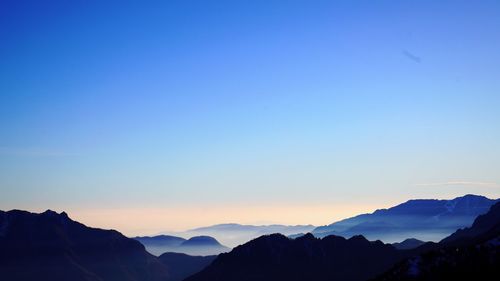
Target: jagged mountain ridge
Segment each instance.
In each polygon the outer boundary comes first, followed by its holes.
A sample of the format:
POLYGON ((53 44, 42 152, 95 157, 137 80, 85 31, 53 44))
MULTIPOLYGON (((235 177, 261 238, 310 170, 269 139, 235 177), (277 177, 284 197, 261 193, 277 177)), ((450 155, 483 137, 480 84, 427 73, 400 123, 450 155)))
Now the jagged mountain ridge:
POLYGON ((399 251, 392 246, 379 241, 371 242, 360 236, 356 236, 349 239, 335 236, 330 236, 320 239, 308 234, 292 240, 281 234, 273 234, 262 236, 236 248, 229 253, 219 255, 210 265, 200 272, 186 279, 186 281, 200 281, 217 280, 221 281, 238 280, 247 281, 253 280, 268 281, 285 280, 289 281, 316 280, 343 280, 347 281, 364 280, 388 269, 396 262, 406 256, 406 252, 399 251))

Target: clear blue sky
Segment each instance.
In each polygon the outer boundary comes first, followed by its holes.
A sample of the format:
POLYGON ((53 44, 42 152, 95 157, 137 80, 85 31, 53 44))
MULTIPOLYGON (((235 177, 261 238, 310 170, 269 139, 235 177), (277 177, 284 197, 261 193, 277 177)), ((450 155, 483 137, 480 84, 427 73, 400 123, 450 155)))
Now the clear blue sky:
MULTIPOLYGON (((328 223, 340 207, 372 204, 383 206, 414 197, 447 198, 472 192, 498 198, 500 189, 500 1, 268 1, 0 1, 0 209, 17 208, 35 210, 51 208, 82 213, 109 208, 166 208, 184 210, 198 206, 223 208, 227 206, 274 206, 310 208, 310 216, 284 223, 309 223, 308 218, 318 218, 311 223, 328 223), (313 214, 314 206, 332 206, 327 213, 313 214)), ((254 221, 279 222, 275 217, 262 215, 254 221)), ((166 221, 161 227, 175 227, 180 222, 166 221)), ((206 224, 220 222, 215 214, 206 224)))

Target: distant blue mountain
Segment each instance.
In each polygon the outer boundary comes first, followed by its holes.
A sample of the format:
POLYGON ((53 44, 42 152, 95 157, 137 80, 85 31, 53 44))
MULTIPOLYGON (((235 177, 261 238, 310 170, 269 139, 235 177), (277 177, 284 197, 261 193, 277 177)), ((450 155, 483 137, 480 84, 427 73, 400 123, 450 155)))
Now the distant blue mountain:
POLYGON ((229 248, 219 243, 215 238, 208 236, 195 236, 189 239, 186 239, 179 237, 167 235, 159 235, 157 236, 134 237, 134 239, 140 242, 145 246, 147 251, 157 256, 167 252, 184 253, 184 254, 200 256, 216 255, 220 253, 229 251, 229 248))
POLYGON ((411 200, 391 208, 378 210, 370 214, 363 214, 336 222, 326 226, 317 227, 312 233, 318 237, 324 237, 330 235, 338 235, 346 237, 350 237, 356 235, 362 235, 371 240, 381 240, 385 242, 397 242, 409 237, 413 237, 420 240, 429 241, 438 241, 459 229, 470 226, 476 217, 487 212, 492 205, 499 201, 476 195, 467 195, 450 200, 411 200))
POLYGON ((230 281, 239 280, 248 281, 252 280, 267 281, 307 281, 311 280, 318 281, 336 280, 349 281, 363 281, 382 273, 407 256, 407 252, 401 252, 392 246, 379 241, 371 242, 360 236, 353 237, 349 239, 332 235, 321 239, 315 237, 310 233, 295 239, 291 239, 281 234, 274 234, 262 236, 235 248, 229 253, 219 255, 208 267, 186 279, 186 281, 230 281))
POLYGON ((476 218, 476 219, 470 228, 461 229, 442 240, 437 244, 431 245, 427 244, 420 247, 421 248, 425 247, 429 249, 418 255, 414 255, 402 262, 398 263, 390 270, 372 281, 422 281, 445 280, 500 280, 500 203, 497 203, 491 207, 489 212, 476 218))
POLYGON ((181 246, 186 247, 208 246, 215 246, 217 247, 222 246, 215 238, 208 236, 196 236, 184 241, 181 245, 181 246))
POLYGON ((214 237, 225 245, 232 247, 240 245, 258 237, 264 235, 276 233, 280 233, 286 236, 301 233, 307 233, 316 228, 312 225, 280 225, 276 224, 270 225, 245 225, 234 223, 227 223, 225 224, 220 224, 192 229, 180 234, 185 237, 190 236, 209 236, 214 237))
POLYGON ((317 239, 310 233, 294 239, 277 234, 263 236, 235 248, 231 252, 217 256, 212 263, 199 272, 189 277, 184 281, 232 281, 237 280, 248 281, 252 280, 267 281, 328 281, 332 280, 355 281, 375 280, 380 281, 393 281, 482 280, 500 280, 500 202, 490 208, 488 213, 478 217, 470 228, 460 230, 438 243, 429 242, 412 249, 400 250, 392 245, 377 241, 370 242, 362 236, 355 236, 348 239, 332 235, 317 239))
POLYGON ((166 246, 175 247, 180 246, 184 241, 185 243, 186 239, 180 237, 167 235, 159 235, 157 236, 143 236, 133 237, 133 239, 137 240, 142 243, 154 246, 166 246))

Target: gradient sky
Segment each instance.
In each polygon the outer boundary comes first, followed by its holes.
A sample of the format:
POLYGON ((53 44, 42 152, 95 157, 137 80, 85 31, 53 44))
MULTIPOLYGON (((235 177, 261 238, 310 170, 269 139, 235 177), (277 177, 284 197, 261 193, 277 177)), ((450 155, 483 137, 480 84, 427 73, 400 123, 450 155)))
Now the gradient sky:
POLYGON ((411 198, 451 198, 471 192, 497 198, 500 194, 500 1, 121 1, 0 1, 0 209, 63 210, 87 224, 120 230, 128 234, 145 234, 231 221, 245 223, 326 224, 343 217, 392 205, 411 198))

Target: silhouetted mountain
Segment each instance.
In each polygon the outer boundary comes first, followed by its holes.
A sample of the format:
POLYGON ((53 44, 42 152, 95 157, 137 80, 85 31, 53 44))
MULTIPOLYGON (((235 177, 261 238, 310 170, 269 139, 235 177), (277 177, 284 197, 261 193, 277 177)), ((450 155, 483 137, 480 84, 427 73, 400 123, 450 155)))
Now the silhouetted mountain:
POLYGON ((222 246, 215 238, 208 236, 195 236, 185 241, 180 245, 184 247, 209 246, 214 246, 218 247, 222 246))
POLYGON ((168 281, 168 272, 165 266, 155 257, 145 251, 144 246, 137 241, 128 238, 116 231, 91 228, 70 219, 64 212, 59 214, 50 210, 40 214, 36 214, 23 211, 15 210, 6 212, 0 211, 0 279, 12 281, 46 281, 125 281, 168 281))
POLYGON ((232 247, 240 245, 258 237, 264 235, 276 233, 280 233, 286 236, 301 233, 307 233, 312 231, 316 227, 312 225, 294 225, 290 226, 286 225, 245 225, 233 223, 228 223, 226 224, 221 224, 210 226, 191 229, 180 234, 184 237, 197 236, 210 236, 215 238, 223 244, 232 247))
POLYGON ((425 244, 425 242, 417 239, 412 238, 408 238, 401 242, 393 243, 392 244, 396 249, 403 250, 413 249, 425 244))
POLYGON ((433 249, 422 254, 408 259, 400 263, 389 271, 374 280, 380 281, 415 280, 437 281, 440 280, 474 280, 491 281, 500 280, 500 203, 496 203, 487 214, 478 217, 470 228, 463 229, 456 232, 443 240, 433 249))
POLYGON ((179 252, 186 253, 196 255, 204 255, 202 256, 217 254, 230 251, 231 249, 225 246, 220 244, 215 238, 208 236, 195 236, 183 242, 178 248, 179 252))
POLYGON ((158 256, 166 252, 172 252, 179 251, 179 248, 186 239, 180 237, 165 235, 157 235, 159 236, 154 236, 134 237, 134 239, 140 242, 145 246, 147 251, 154 255, 158 256))
POLYGON ((217 256, 191 256, 181 253, 165 253, 159 256, 159 260, 167 267, 169 274, 169 281, 180 281, 191 275, 200 271, 211 263, 217 256))
POLYGON ((291 239, 279 234, 263 236, 235 248, 229 253, 219 255, 210 265, 200 272, 186 279, 186 281, 207 281, 211 280, 226 281, 234 280, 245 281, 255 280, 264 281, 278 281, 341 280, 346 281, 365 280, 385 271, 398 261, 407 256, 407 251, 399 251, 392 246, 379 241, 371 242, 360 236, 356 236, 349 239, 335 236, 328 236, 322 239, 316 238, 310 233, 295 239, 291 239))
POLYGON ((387 209, 378 210, 370 214, 363 214, 334 223, 329 225, 316 228, 312 233, 318 237, 322 237, 332 234, 346 237, 350 237, 354 235, 363 235, 371 240, 379 239, 388 242, 396 242, 409 237, 413 237, 420 240, 429 241, 438 241, 454 232, 458 229, 470 226, 476 217, 487 212, 492 205, 498 201, 481 196, 471 195, 468 195, 450 200, 411 200, 391 208, 387 209))

